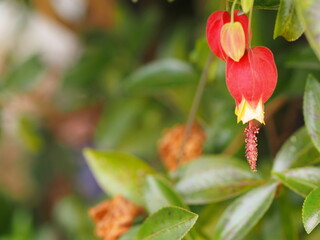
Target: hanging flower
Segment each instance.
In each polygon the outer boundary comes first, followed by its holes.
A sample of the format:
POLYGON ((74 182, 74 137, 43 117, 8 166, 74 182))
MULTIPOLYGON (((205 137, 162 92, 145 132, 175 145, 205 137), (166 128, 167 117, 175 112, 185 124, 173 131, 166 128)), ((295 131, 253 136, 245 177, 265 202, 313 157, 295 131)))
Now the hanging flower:
POLYGON ((248 50, 238 63, 236 62, 229 58, 228 58, 226 66, 226 81, 229 92, 235 100, 236 104, 236 108, 235 113, 238 118, 238 122, 246 123, 254 119, 264 124, 264 104, 271 96, 276 86, 277 80, 277 70, 272 53, 267 47, 253 47, 248 50))
POLYGON ((257 139, 256 135, 259 131, 259 127, 255 126, 253 120, 257 120, 264 125, 264 104, 271 96, 276 86, 277 80, 277 70, 272 53, 267 47, 254 47, 247 50, 247 51, 238 63, 230 58, 228 58, 226 66, 226 81, 228 89, 232 96, 235 100, 236 104, 235 115, 236 113, 238 122, 249 123, 245 130, 246 140, 246 157, 251 167, 252 171, 256 171, 256 163, 258 154, 257 145, 257 139))
POLYGON ((239 11, 234 11, 234 22, 230 24, 231 18, 230 14, 226 11, 216 11, 208 18, 206 30, 206 34, 208 43, 210 48, 215 55, 226 62, 228 56, 231 57, 237 61, 240 59, 251 38, 251 34, 248 30, 248 17, 244 14, 239 15, 239 11), (221 37, 223 41, 221 43, 221 37))

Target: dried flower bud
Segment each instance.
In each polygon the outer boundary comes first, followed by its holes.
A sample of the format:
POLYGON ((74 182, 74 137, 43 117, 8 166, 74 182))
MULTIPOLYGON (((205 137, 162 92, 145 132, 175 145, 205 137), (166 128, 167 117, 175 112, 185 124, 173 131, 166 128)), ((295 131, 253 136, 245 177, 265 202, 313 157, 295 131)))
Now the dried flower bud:
POLYGON ((220 35, 221 46, 228 57, 232 58, 233 60, 237 62, 241 59, 245 52, 246 45, 245 38, 245 34, 242 26, 240 22, 234 22, 232 23, 228 23, 224 24, 221 30, 220 35))
POLYGON ((96 225, 95 232, 96 236, 102 239, 107 240, 118 240, 121 235, 122 235, 130 229, 132 224, 136 217, 142 215, 144 212, 143 208, 140 207, 131 202, 120 195, 116 195, 112 200, 107 200, 101 203, 96 206, 89 209, 89 214, 92 219, 96 225))
POLYGON ((185 135, 185 125, 178 125, 166 131, 163 137, 160 141, 158 145, 158 151, 161 159, 166 167, 170 171, 175 171, 179 164, 179 156, 182 164, 189 162, 202 154, 203 144, 205 140, 205 135, 201 127, 197 124, 193 124, 190 133, 189 137, 185 143, 184 150, 182 156, 180 156, 181 145, 183 144, 183 140, 185 135))

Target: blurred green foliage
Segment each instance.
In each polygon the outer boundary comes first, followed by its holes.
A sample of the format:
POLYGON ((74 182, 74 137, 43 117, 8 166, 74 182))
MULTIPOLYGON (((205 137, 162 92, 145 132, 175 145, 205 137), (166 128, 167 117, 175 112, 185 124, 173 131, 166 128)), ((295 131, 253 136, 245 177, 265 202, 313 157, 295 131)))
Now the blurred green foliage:
MULTIPOLYGON (((0 240, 17 240, 94 239, 93 224, 86 212, 89 207, 119 192, 131 200, 145 206, 150 217, 137 223, 120 240, 149 239, 252 239, 271 240, 320 239, 320 230, 314 227, 319 223, 319 114, 320 65, 319 60, 319 5, 318 1, 254 0, 253 27, 253 45, 265 45, 273 50, 279 74, 277 89, 266 105, 266 124, 259 135, 259 173, 251 173, 244 160, 243 125, 236 123, 233 100, 226 89, 223 62, 215 58, 209 67, 207 81, 196 117, 206 135, 203 156, 172 173, 167 172, 159 159, 157 145, 164 130, 187 121, 199 79, 211 53, 205 39, 206 18, 214 11, 225 8, 226 1, 138 1, 120 0, 109 4, 114 17, 108 27, 88 27, 85 23, 80 30, 69 30, 82 45, 73 63, 59 70, 48 64, 40 52, 20 59, 15 56, 15 48, 1 57, 0 98, 1 107, 0 176, 0 240), (42 82, 53 72, 57 83, 44 90, 42 82), (85 150, 90 170, 82 155, 84 146, 100 150, 85 150), (304 28, 306 34, 293 43, 302 33, 304 28), (98 187, 94 175, 103 191, 98 187)), ((41 10, 34 1, 17 1, 26 4, 30 13, 41 10)), ((61 21, 56 21, 64 29, 69 28, 61 21)))

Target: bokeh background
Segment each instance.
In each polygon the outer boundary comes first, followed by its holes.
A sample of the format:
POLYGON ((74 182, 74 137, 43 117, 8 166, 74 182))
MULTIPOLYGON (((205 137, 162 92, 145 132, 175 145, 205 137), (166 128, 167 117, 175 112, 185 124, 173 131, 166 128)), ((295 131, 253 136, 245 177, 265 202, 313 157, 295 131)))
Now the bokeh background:
MULTIPOLYGON (((0 240, 15 240, 94 239, 92 224, 87 214, 87 208, 106 198, 97 185, 82 155, 83 147, 93 147, 98 149, 123 151, 139 156, 160 171, 165 171, 157 153, 157 144, 164 130, 176 124, 186 123, 199 78, 210 54, 205 38, 206 19, 213 11, 224 8, 224 1, 210 0, 177 0, 173 1, 157 0, 152 1, 142 0, 135 3, 128 0, 1 0, 0 5, 0 222, 0 240)), ((319 76, 320 66, 304 37, 291 44, 280 38, 273 40, 273 31, 276 12, 271 10, 256 10, 253 16, 253 45, 263 45, 273 49, 279 72, 279 83, 275 93, 267 106, 267 124, 261 131, 259 138, 259 171, 266 173, 270 171, 272 159, 284 141, 303 124, 301 105, 304 86, 308 72, 319 76)), ((215 59, 210 66, 208 79, 197 117, 207 136, 204 148, 204 153, 224 153, 238 156, 244 160, 243 139, 243 124, 236 124, 233 100, 227 91, 224 80, 224 62, 215 59)))

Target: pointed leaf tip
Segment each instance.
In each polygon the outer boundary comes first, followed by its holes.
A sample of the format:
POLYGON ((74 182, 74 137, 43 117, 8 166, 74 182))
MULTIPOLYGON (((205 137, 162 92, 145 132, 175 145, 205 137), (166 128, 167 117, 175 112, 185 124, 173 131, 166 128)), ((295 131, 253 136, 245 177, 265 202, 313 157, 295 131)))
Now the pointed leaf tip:
POLYGON ((304 227, 307 233, 310 234, 313 230, 320 222, 320 200, 319 202, 320 196, 320 187, 312 191, 306 198, 303 205, 302 214, 303 221, 304 227))

